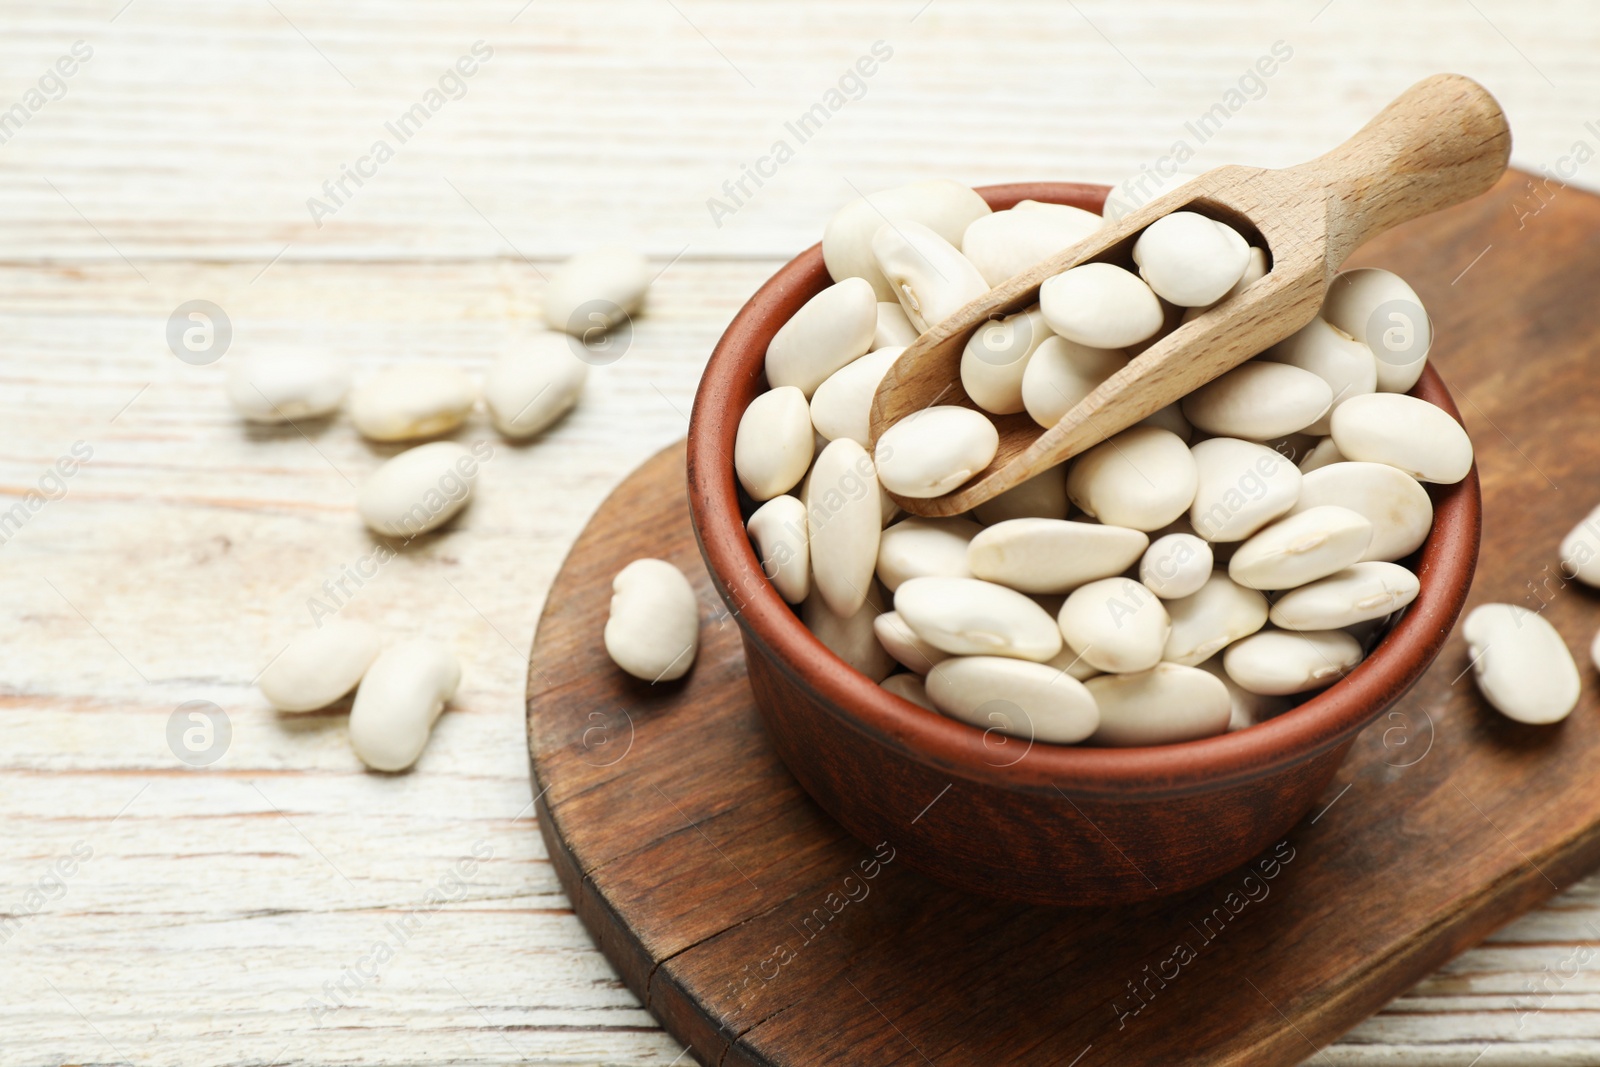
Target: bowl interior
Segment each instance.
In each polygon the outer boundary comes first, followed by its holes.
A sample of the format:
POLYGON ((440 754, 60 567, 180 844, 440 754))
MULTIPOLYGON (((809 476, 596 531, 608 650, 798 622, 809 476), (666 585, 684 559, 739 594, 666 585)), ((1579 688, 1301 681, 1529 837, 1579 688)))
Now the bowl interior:
MULTIPOLYGON (((711 576, 750 641, 771 654, 783 668, 816 693, 866 739, 905 751, 950 773, 1023 791, 1062 788, 1098 794, 1185 792, 1218 786, 1313 758, 1346 740, 1407 690, 1421 676, 1443 645, 1465 601, 1475 566, 1481 525, 1481 501, 1476 469, 1455 486, 1429 486, 1435 509, 1434 527, 1421 549, 1406 563, 1419 575, 1420 595, 1366 659, 1349 675, 1286 713, 1245 730, 1195 741, 1139 748, 1098 748, 1031 743, 1021 758, 996 759, 993 740, 985 731, 906 702, 850 668, 816 639, 767 581, 747 536, 731 458, 739 419, 751 400, 767 387, 762 364, 770 337, 809 299, 831 283, 818 244, 796 257, 763 286, 735 317, 711 356, 696 396, 688 439, 688 481, 694 526, 711 576)), ((1068 204, 1098 212, 1109 190, 1106 186, 1049 182, 988 186, 977 190, 996 211, 1026 199, 1068 204)), ((1459 413, 1431 363, 1412 392, 1460 420, 1459 413)))

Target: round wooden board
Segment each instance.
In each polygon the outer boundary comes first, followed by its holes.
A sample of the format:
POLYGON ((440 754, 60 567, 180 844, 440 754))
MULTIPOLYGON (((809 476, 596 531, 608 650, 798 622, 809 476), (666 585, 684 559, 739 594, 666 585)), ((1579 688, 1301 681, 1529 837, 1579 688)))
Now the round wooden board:
MULTIPOLYGON (((573 906, 631 989, 702 1064, 829 1064, 1296 1064, 1467 946, 1600 863, 1600 782, 1587 769, 1600 754, 1600 721, 1592 688, 1568 722, 1553 730, 1516 726, 1486 712, 1460 674, 1467 661, 1458 636, 1408 698, 1360 739, 1314 813, 1254 864, 1191 893, 1122 910, 1055 910, 996 903, 947 890, 896 861, 893 842, 856 842, 808 799, 769 748, 746 686, 738 629, 713 592, 689 526, 681 444, 654 456, 611 495, 576 543, 548 597, 530 665, 527 724, 541 830, 573 906), (626 677, 609 662, 600 642, 614 573, 643 555, 668 559, 689 574, 703 605, 702 650, 685 680, 653 687, 626 677)), ((1473 599, 1525 600, 1524 583, 1554 559, 1555 541, 1600 495, 1600 395, 1583 384, 1600 347, 1577 308, 1600 282, 1600 261, 1583 252, 1600 226, 1600 200, 1570 191, 1546 208, 1554 222, 1521 231, 1514 208, 1527 178, 1513 174, 1489 197, 1403 229, 1363 251, 1360 261, 1393 266, 1416 285, 1443 334, 1435 350, 1475 435, 1487 509, 1482 569, 1473 599), (1544 475, 1578 492, 1546 493, 1544 475)), ((1570 635, 1595 628, 1595 598, 1575 592, 1553 597, 1545 616, 1570 635)))

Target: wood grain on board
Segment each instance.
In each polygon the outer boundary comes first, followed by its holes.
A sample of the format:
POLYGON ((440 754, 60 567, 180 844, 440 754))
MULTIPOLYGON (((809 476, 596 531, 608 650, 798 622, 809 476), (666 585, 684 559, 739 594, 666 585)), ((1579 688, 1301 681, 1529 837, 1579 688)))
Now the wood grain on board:
MULTIPOLYGON (((597 941, 647 1007, 706 1064, 920 1063, 959 1064, 1286 1064, 1307 1058, 1442 964, 1600 864, 1600 786, 1589 770, 1600 751, 1600 708, 1592 683, 1571 719, 1552 729, 1515 725, 1486 710, 1471 685, 1459 636, 1409 695, 1363 734, 1315 812, 1253 864, 1190 894, 1120 910, 1029 909, 961 895, 894 863, 894 843, 852 840, 804 796, 767 746, 746 688, 736 623, 715 604, 688 524, 680 446, 652 458, 603 504, 557 576, 535 643, 529 681, 529 734, 542 829, 562 882, 597 941), (614 670, 599 643, 612 575, 630 558, 663 556, 687 570, 708 607, 700 659, 684 682, 651 688, 614 670)), ((1402 228, 1361 250, 1353 263, 1391 266, 1416 286, 1438 329, 1432 358, 1457 394, 1475 434, 1487 503, 1482 561, 1472 603, 1501 599, 1538 608, 1580 649, 1600 622, 1600 601, 1556 578, 1556 542, 1597 493, 1600 399, 1588 385, 1597 349, 1585 295, 1600 285, 1600 199, 1564 189, 1530 219, 1526 176, 1512 173, 1488 197, 1402 228)), ((1520 1008, 1524 1019, 1544 1007, 1536 991, 1520 1008)))

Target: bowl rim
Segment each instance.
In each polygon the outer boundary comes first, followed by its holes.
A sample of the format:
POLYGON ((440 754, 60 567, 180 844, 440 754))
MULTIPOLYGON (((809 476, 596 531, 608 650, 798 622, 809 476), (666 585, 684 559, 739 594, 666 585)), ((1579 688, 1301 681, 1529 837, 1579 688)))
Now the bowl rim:
MULTIPOLYGON (((997 764, 987 731, 905 701, 851 668, 814 637, 766 578, 745 531, 731 456, 739 420, 764 378, 764 353, 771 336, 806 300, 831 282, 818 243, 784 265, 740 309, 711 353, 695 397, 687 440, 687 479, 693 527, 713 582, 749 641, 761 646, 791 678, 820 697, 820 705, 866 738, 954 775, 1015 790, 1104 795, 1187 793, 1218 788, 1303 763, 1350 739, 1414 684, 1442 649, 1467 598, 1477 560, 1481 531, 1481 498, 1476 462, 1466 478, 1452 486, 1432 486, 1435 524, 1415 559, 1421 592, 1394 628, 1348 676, 1291 710, 1242 731, 1160 746, 1111 748, 1030 743, 1021 758, 997 764)), ((976 188, 996 211, 1032 198, 1099 211, 1110 187, 1083 183, 1027 182, 976 188)), ((1412 394, 1433 403, 1461 422, 1461 415, 1430 360, 1412 394)))

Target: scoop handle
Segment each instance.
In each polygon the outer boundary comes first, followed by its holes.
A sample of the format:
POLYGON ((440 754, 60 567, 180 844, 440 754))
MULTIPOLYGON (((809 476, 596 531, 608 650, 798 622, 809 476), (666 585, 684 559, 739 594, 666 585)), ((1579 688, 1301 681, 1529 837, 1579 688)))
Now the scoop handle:
POLYGON ((1509 161, 1512 134, 1497 100, 1476 81, 1458 74, 1439 74, 1420 81, 1405 91, 1347 141, 1320 157, 1293 169, 1321 182, 1327 194, 1329 267, 1336 269, 1359 244, 1397 225, 1469 199, 1489 190, 1505 172, 1509 161))

